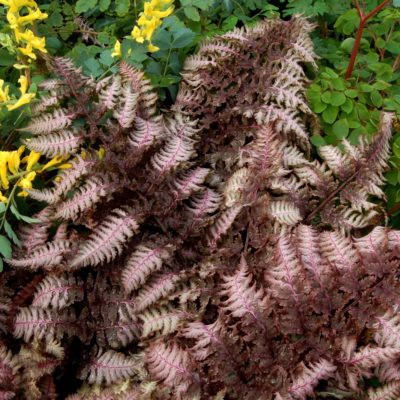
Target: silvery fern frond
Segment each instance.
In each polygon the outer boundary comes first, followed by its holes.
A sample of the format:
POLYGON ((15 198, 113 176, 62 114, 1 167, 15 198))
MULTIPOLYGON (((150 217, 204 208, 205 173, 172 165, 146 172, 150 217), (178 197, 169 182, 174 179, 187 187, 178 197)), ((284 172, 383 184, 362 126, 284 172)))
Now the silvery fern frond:
POLYGON ((298 207, 292 202, 285 200, 276 200, 270 202, 269 207, 269 213, 278 223, 282 225, 293 226, 299 223, 303 218, 298 207))
POLYGON ((144 245, 139 245, 128 259, 122 273, 122 283, 127 293, 136 289, 146 281, 150 274, 161 269, 163 262, 171 257, 171 246, 165 245, 154 247, 148 247, 144 245))
POLYGON ((117 75, 110 78, 106 78, 105 87, 100 88, 99 96, 99 100, 100 104, 108 110, 114 109, 117 104, 121 91, 121 79, 119 75, 117 75))
POLYGON ((143 153, 148 148, 156 142, 162 138, 164 126, 163 121, 161 116, 152 117, 151 119, 144 119, 138 116, 136 116, 134 124, 134 130, 129 134, 128 143, 132 148, 135 155, 143 153))
POLYGON ((383 386, 378 388, 372 388, 368 389, 368 394, 367 392, 368 398, 370 400, 395 400, 399 398, 400 394, 400 380, 392 382, 390 382, 383 386))
POLYGON ((124 209, 114 209, 106 219, 95 228, 87 240, 81 244, 76 255, 72 260, 70 264, 71 268, 77 268, 91 265, 92 266, 113 260, 118 255, 122 252, 124 245, 128 239, 132 237, 135 232, 138 228, 138 224, 135 218, 131 215, 129 211, 124 209))
POLYGON ((183 200, 188 197, 194 192, 200 191, 202 189, 202 185, 211 169, 198 167, 194 169, 186 171, 181 174, 177 176, 172 178, 169 182, 169 186, 174 193, 175 201, 179 201, 183 200))
POLYGON ((138 92, 135 92, 131 84, 127 83, 122 86, 120 99, 117 108, 114 109, 113 116, 117 120, 121 127, 126 128, 130 128, 135 118, 138 104, 139 94, 138 92))
POLYGON ((314 387, 320 382, 318 381, 324 380, 332 376, 332 374, 336 371, 336 367, 330 362, 323 359, 308 366, 303 366, 303 371, 300 375, 296 377, 291 385, 288 390, 289 394, 296 399, 300 399, 305 400, 307 396, 312 395, 314 391, 314 387))
POLYGON ((384 314, 376 317, 375 331, 374 338, 377 343, 381 346, 385 346, 400 349, 400 316, 396 307, 395 309, 390 309, 384 314))
POLYGON ((66 275, 48 275, 39 285, 34 295, 32 306, 45 309, 52 307, 54 309, 62 309, 74 303, 83 299, 83 282, 76 278, 66 275))
POLYGON ((27 342, 33 337, 40 339, 46 338, 47 339, 62 338, 66 332, 76 333, 76 317, 72 310, 52 310, 33 307, 26 308, 21 308, 14 321, 14 336, 18 338, 22 338, 27 342))
POLYGON ((94 176, 86 180, 85 184, 79 187, 70 199, 66 200, 55 207, 55 212, 54 217, 59 219, 70 220, 75 220, 79 214, 92 207, 106 196, 110 196, 116 189, 116 185, 109 176, 105 175, 101 177, 94 176))
POLYGON ((47 134, 65 129, 70 126, 73 120, 73 114, 64 109, 56 109, 51 113, 46 113, 41 116, 33 118, 27 126, 22 129, 31 133, 37 135, 47 134))
POLYGON ((119 380, 126 379, 134 375, 136 371, 137 363, 134 358, 126 356, 122 353, 117 352, 113 350, 104 351, 100 350, 96 356, 85 368, 81 375, 82 379, 86 379, 91 384, 95 384, 100 385, 105 382, 108 385, 119 380))
POLYGON ((216 219, 214 223, 209 230, 207 239, 211 247, 214 247, 219 239, 228 232, 237 217, 242 209, 242 205, 236 205, 230 208, 225 211, 216 219))
POLYGON ((24 140, 24 144, 31 150, 33 150, 46 156, 47 157, 52 158, 56 156, 64 156, 69 155, 75 152, 78 148, 82 141, 82 137, 80 137, 77 133, 70 130, 64 130, 50 134, 43 135, 33 138, 24 140))
POLYGON ((7 263, 15 267, 19 267, 35 269, 42 268, 48 268, 53 267, 59 265, 62 261, 65 254, 69 250, 71 243, 67 241, 52 241, 54 242, 49 242, 41 246, 35 248, 27 257, 7 260, 7 263))
POLYGON ((162 381, 167 386, 172 387, 179 392, 185 392, 193 380, 193 374, 191 370, 191 362, 188 353, 177 345, 175 341, 171 341, 169 345, 167 345, 161 342, 155 342, 147 349, 145 359, 151 376, 158 380, 162 381))

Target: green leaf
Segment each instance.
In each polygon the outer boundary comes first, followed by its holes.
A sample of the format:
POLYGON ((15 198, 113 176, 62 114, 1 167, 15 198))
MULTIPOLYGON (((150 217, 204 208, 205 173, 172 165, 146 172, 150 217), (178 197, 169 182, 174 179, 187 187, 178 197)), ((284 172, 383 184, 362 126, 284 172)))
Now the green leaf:
POLYGON ((4 229, 7 234, 7 235, 17 246, 21 248, 21 243, 18 237, 13 230, 11 226, 6 219, 5 221, 4 219, 4 229))
POLYGON ((0 272, 2 272, 4 267, 3 259, 0 258, 0 272))
POLYGON ((6 210, 6 205, 4 203, 0 202, 0 214, 4 213, 6 210))
POLYGON ((321 96, 322 101, 327 104, 331 104, 332 93, 333 92, 328 91, 324 92, 321 96))
POLYGON ((195 7, 191 6, 187 6, 189 7, 184 7, 184 13, 187 17, 188 18, 193 21, 200 21, 200 15, 198 11, 195 7))
POLYGON ((19 218, 19 219, 29 224, 39 223, 40 221, 39 219, 30 217, 29 216, 21 215, 20 213, 19 218))
POLYGON ((396 41, 392 40, 388 42, 385 47, 388 51, 395 55, 400 54, 400 43, 396 41))
POLYGON ((331 96, 331 100, 330 104, 334 105, 335 106, 339 106, 343 105, 346 101, 346 97, 343 93, 339 92, 332 92, 331 96))
POLYGON ((344 139, 342 138, 348 137, 347 136, 349 132, 349 125, 347 119, 339 119, 339 120, 335 122, 332 128, 332 130, 335 135, 338 139, 344 139))
POLYGON ((370 95, 371 101, 372 102, 374 106, 379 108, 382 107, 383 101, 381 94, 377 90, 373 90, 370 95))
POLYGON ((341 108, 345 113, 350 114, 352 111, 354 107, 354 103, 351 99, 347 98, 345 103, 341 106, 341 108))
POLYGON ((324 111, 322 115, 323 121, 329 124, 331 124, 336 120, 338 113, 339 109, 337 106, 333 106, 329 105, 324 111))
POLYGON ((97 5, 98 0, 78 0, 75 6, 75 12, 78 13, 84 13, 93 8, 97 5))
POLYGON ((358 95, 358 91, 354 89, 346 89, 348 90, 344 90, 346 91, 344 92, 347 97, 352 98, 356 98, 358 95))
POLYGON ((10 259, 12 255, 12 249, 10 240, 5 236, 4 235, 0 235, 0 252, 2 256, 6 259, 10 259))
POLYGON ((318 113, 322 113, 326 108, 327 106, 328 105, 319 101, 311 101, 311 107, 314 112, 320 114, 318 113))
POLYGON ((103 70, 100 64, 97 60, 93 58, 90 58, 84 62, 84 65, 89 73, 89 75, 93 76, 95 78, 99 76, 103 73, 103 70))
POLYGON ((130 5, 130 0, 115 0, 116 7, 115 10, 118 16, 121 17, 122 17, 128 14, 129 9, 130 5))
POLYGON ((355 39, 353 38, 347 38, 341 43, 340 48, 346 52, 346 53, 351 54, 352 50, 354 46, 355 39))
POLYGON ((107 11, 111 3, 111 0, 100 0, 99 5, 100 11, 102 12, 107 11))
POLYGON ((396 7, 400 7, 400 0, 393 0, 393 6, 396 7))
POLYGON ((171 44, 172 48, 182 48, 187 46, 191 44, 196 36, 194 32, 188 28, 181 28, 177 30, 172 32, 173 36, 173 40, 171 44))
POLYGON ((319 147, 323 146, 327 144, 325 140, 322 136, 318 135, 314 135, 310 137, 310 140, 313 145, 317 147, 319 147))

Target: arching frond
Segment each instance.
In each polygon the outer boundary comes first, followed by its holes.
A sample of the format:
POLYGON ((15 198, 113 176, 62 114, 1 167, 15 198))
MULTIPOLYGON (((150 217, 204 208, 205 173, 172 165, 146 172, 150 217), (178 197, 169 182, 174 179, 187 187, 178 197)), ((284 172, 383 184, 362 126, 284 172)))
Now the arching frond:
POLYGON ((200 167, 192 170, 186 171, 177 177, 175 177, 169 182, 169 186, 170 186, 174 194, 176 201, 180 201, 190 196, 194 192, 202 190, 202 184, 210 172, 210 170, 206 168, 200 168, 200 167))
POLYGON ((76 333, 76 319, 72 310, 53 310, 30 307, 28 308, 21 308, 15 319, 14 326, 14 334, 16 338, 22 338, 28 342, 33 337, 40 339, 46 338, 46 339, 50 340, 54 338, 62 338, 65 333, 71 332, 76 333))
POLYGON ((294 203, 286 200, 278 200, 274 201, 271 201, 269 207, 269 212, 273 218, 275 218, 280 224, 285 225, 292 226, 297 224, 303 219, 299 209, 294 203))
POLYGON ((186 208, 189 217, 195 221, 202 218, 207 214, 211 214, 216 211, 219 207, 222 200, 220 195, 212 189, 206 188, 206 189, 192 196, 189 201, 188 205, 186 208))
POLYGON ((391 362, 398 358, 400 353, 400 349, 385 347, 372 346, 368 345, 353 354, 352 356, 346 363, 353 366, 357 366, 361 371, 370 369, 376 367, 382 363, 386 363, 391 362))
POLYGON ((55 309, 62 309, 72 304, 77 301, 81 301, 83 298, 83 283, 71 276, 63 275, 64 276, 48 275, 39 285, 35 293, 32 303, 33 306, 45 309, 51 307, 55 309))
POLYGON ((71 154, 75 152, 82 141, 82 137, 75 133, 69 130, 62 130, 62 131, 50 134, 44 135, 29 139, 25 139, 24 143, 28 148, 44 155, 50 158, 57 156, 55 155, 65 156, 71 154))
POLYGON ((99 226, 97 226, 89 237, 78 249, 77 254, 70 263, 71 268, 76 268, 91 265, 92 267, 105 261, 109 262, 122 252, 123 247, 127 240, 133 236, 134 232, 139 228, 135 218, 126 210, 122 209, 114 209, 111 213, 99 226))
POLYGON ((49 242, 42 246, 38 247, 28 256, 24 258, 6 260, 11 265, 17 267, 23 267, 27 268, 36 269, 42 267, 47 268, 55 266, 61 263, 63 259, 64 254, 68 251, 70 246, 70 242, 66 241, 57 241, 49 242))
POLYGON ((224 199, 226 207, 231 207, 238 204, 245 202, 245 193, 251 179, 251 172, 248 168, 244 167, 239 169, 229 178, 224 187, 224 199))
POLYGON ((371 400, 395 400, 399 398, 400 394, 400 380, 398 381, 391 382, 381 387, 375 389, 371 387, 368 391, 368 399, 371 400))
POLYGON ((251 316, 256 322, 262 326, 261 316, 261 312, 264 306, 263 302, 265 295, 261 289, 256 290, 256 284, 252 283, 253 277, 249 271, 247 263, 244 257, 242 257, 239 267, 233 276, 223 276, 223 282, 221 294, 222 296, 226 296, 229 298, 223 303, 223 308, 230 312, 233 317, 241 318, 247 315, 251 316))
POLYGON ((389 310, 383 315, 376 317, 375 331, 374 338, 379 345, 393 348, 400 349, 400 315, 397 308, 393 310, 389 310))
POLYGON ((121 79, 119 75, 114 75, 111 80, 111 83, 107 82, 108 84, 100 90, 99 94, 99 98, 100 104, 108 110, 113 110, 116 105, 121 92, 121 79))
POLYGON ((73 116, 63 109, 56 109, 51 113, 47 113, 41 116, 33 118, 29 124, 22 129, 36 135, 43 134, 47 134, 55 131, 59 131, 64 129, 71 125, 73 116))
POLYGON ((156 277, 149 282, 140 289, 135 299, 135 311, 140 312, 147 308, 166 296, 174 290, 176 284, 180 279, 179 275, 174 273, 167 273, 156 277))
POLYGON ((161 269, 162 263, 170 257, 172 248, 169 246, 161 246, 153 248, 147 247, 143 245, 140 245, 127 260, 126 265, 122 273, 122 283, 126 291, 130 292, 136 289, 145 282, 145 281, 150 274, 161 269))
POLYGON ((119 380, 128 378, 134 375, 136 371, 136 363, 134 358, 125 356, 124 354, 111 350, 104 351, 100 350, 97 355, 84 370, 82 374, 82 378, 87 380, 90 384, 95 384, 99 385, 104 382, 108 385, 119 380))
POLYGON ((297 399, 301 399, 305 400, 307 396, 312 395, 314 391, 315 386, 322 380, 329 378, 335 372, 336 368, 333 364, 326 360, 323 359, 309 366, 310 367, 304 366, 303 368, 303 372, 296 378, 294 380, 288 391, 291 395, 297 399))
POLYGON ((151 334, 155 332, 160 332, 160 334, 164 336, 173 332, 177 330, 178 326, 183 320, 188 313, 178 309, 168 306, 169 307, 149 308, 147 309, 139 315, 139 319, 141 319, 143 324, 142 327, 142 338, 146 338, 151 334))
POLYGON ((135 154, 142 153, 153 144, 162 137, 164 126, 163 121, 161 116, 157 116, 147 120, 136 116, 135 122, 134 129, 130 134, 128 140, 129 145, 133 148, 135 154))
POLYGON ((84 185, 78 188, 78 189, 71 198, 58 205, 54 217, 58 219, 70 220, 74 220, 79 214, 92 207, 101 200, 104 196, 110 196, 117 186, 113 183, 108 175, 104 175, 100 177, 95 176, 87 179, 84 185))
POLYGON ((209 232, 208 239, 210 246, 215 246, 217 241, 225 234, 227 233, 233 223, 240 212, 243 206, 238 205, 230 208, 223 212, 210 229, 209 232))
POLYGON ((114 118, 116 118, 120 125, 124 128, 129 128, 132 124, 133 120, 135 119, 137 107, 138 103, 139 93, 135 92, 131 84, 127 83, 122 86, 122 88, 119 103, 117 107, 113 113, 114 118))
POLYGON ((193 375, 190 369, 191 364, 188 353, 182 349, 173 341, 168 346, 160 342, 153 343, 146 351, 146 360, 150 374, 157 380, 162 380, 165 385, 173 387, 180 392, 184 392, 191 383, 193 375))

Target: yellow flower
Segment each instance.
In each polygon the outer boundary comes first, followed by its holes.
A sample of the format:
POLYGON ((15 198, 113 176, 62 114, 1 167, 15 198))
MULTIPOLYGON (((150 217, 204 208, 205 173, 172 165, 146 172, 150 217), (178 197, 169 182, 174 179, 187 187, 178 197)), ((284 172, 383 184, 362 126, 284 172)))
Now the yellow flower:
POLYGON ((151 52, 155 52, 159 50, 160 48, 156 46, 151 43, 148 46, 148 51, 151 52))
POLYGON ((1 184, 4 189, 8 189, 9 187, 9 183, 7 175, 7 164, 9 156, 9 153, 4 151, 0 151, 0 178, 1 184))
POLYGON ((0 79, 0 102, 5 102, 9 101, 9 95, 8 97, 9 88, 7 85, 4 89, 3 87, 4 83, 4 80, 0 79))
POLYGON ((22 160, 23 163, 27 163, 26 170, 29 171, 30 171, 35 164, 39 161, 41 154, 34 151, 31 151, 29 155, 24 157, 22 160))
MULTIPOLYGON (((33 172, 30 172, 23 178, 18 181, 17 186, 18 186, 24 189, 32 189, 32 182, 35 178, 36 176, 36 172, 32 171, 33 172)), ((28 192, 25 191, 27 190, 23 190, 17 195, 20 196, 24 197, 28 196, 28 192)))
POLYGON ((100 160, 104 159, 105 154, 105 150, 104 146, 101 145, 99 149, 96 151, 98 156, 100 160))
POLYGON ((53 158, 43 166, 40 170, 40 172, 44 172, 43 171, 52 167, 55 165, 59 164, 66 159, 62 156, 56 156, 53 158))
POLYGON ((8 198, 6 197, 0 192, 0 201, 4 203, 7 203, 8 202, 8 198))
POLYGON ((143 43, 144 41, 144 35, 143 37, 141 31, 138 26, 135 26, 133 29, 131 34, 134 39, 139 43, 143 43))
POLYGON ((17 102, 15 104, 11 105, 7 105, 7 109, 10 111, 20 107, 25 104, 27 104, 35 97, 35 93, 26 93, 28 88, 28 80, 26 76, 25 75, 21 75, 18 81, 20 83, 20 87, 21 95, 17 102))
POLYGON ((9 171, 15 176, 18 172, 19 166, 21 161, 20 157, 24 150, 25 150, 25 146, 20 146, 18 150, 9 152, 9 154, 7 162, 9 171))
POLYGON ((110 55, 113 57, 120 57, 122 56, 121 49, 121 44, 119 40, 117 40, 114 46, 114 50, 112 54, 110 55))

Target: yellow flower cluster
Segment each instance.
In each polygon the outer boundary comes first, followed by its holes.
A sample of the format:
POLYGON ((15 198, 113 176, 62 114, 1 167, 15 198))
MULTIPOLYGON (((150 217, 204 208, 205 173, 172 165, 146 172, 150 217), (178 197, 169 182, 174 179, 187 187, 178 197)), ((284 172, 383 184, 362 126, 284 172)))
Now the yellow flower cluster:
MULTIPOLYGON (((19 60, 23 60, 23 56, 27 57, 29 61, 36 59, 35 51, 47 52, 45 46, 45 38, 37 37, 31 29, 27 28, 28 25, 32 25, 35 21, 47 18, 47 14, 41 12, 34 0, 0 0, 0 4, 2 4, 8 8, 7 13, 7 20, 13 32, 20 53, 19 60)), ((7 107, 10 111, 30 102, 35 95, 27 92, 28 88, 28 77, 26 73, 21 74, 19 81, 21 96, 14 104, 8 104, 7 107)), ((4 85, 5 81, 0 79, 0 103, 9 103, 11 100, 9 96, 9 87, 4 85)), ((24 69, 28 67, 23 64, 14 64, 15 69, 24 69)))
MULTIPOLYGON (((17 195, 25 197, 29 194, 25 189, 32 189, 32 184, 38 173, 45 171, 54 166, 57 165, 59 169, 65 168, 69 168, 70 164, 62 164, 65 160, 65 158, 58 156, 55 157, 43 166, 39 162, 41 154, 34 151, 29 151, 31 152, 21 159, 21 157, 25 150, 25 146, 20 146, 16 151, 0 151, 0 186, 3 191, 7 191, 10 187, 10 182, 15 180, 13 191, 18 187, 22 189, 17 195), (21 170, 20 168, 21 164, 26 164, 25 168, 21 170)), ((8 198, 0 191, 0 201, 6 203, 8 202, 8 198)))
MULTIPOLYGON (((148 41, 148 51, 155 52, 159 50, 159 48, 152 44, 151 40, 155 31, 162 23, 162 19, 172 14, 174 8, 172 4, 174 0, 152 0, 144 3, 144 11, 140 13, 139 18, 130 35, 139 43, 144 43, 144 41, 148 41)), ((114 48, 113 56, 121 57, 121 45, 119 41, 117 41, 114 48)))

